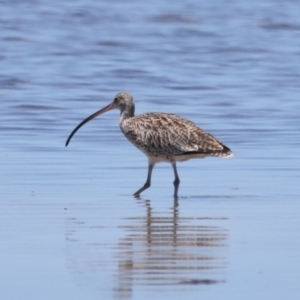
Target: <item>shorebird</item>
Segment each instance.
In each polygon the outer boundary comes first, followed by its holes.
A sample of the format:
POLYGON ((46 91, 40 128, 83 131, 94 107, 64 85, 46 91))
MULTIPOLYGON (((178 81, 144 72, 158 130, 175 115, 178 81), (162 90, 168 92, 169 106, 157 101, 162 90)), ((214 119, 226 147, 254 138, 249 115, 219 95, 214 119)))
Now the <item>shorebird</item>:
POLYGON ((151 183, 151 176, 154 165, 159 162, 167 162, 172 164, 175 177, 174 183, 174 197, 178 198, 178 191, 180 180, 177 171, 176 162, 184 161, 196 158, 203 158, 209 156, 214 156, 227 158, 232 156, 231 150, 226 146, 210 134, 206 132, 190 121, 184 118, 174 114, 164 113, 147 113, 140 115, 134 116, 135 106, 133 98, 128 92, 120 92, 115 97, 112 103, 91 115, 80 123, 71 133, 66 142, 67 147, 71 139, 78 129, 86 123, 96 117, 112 109, 120 109, 119 127, 128 140, 148 157, 148 168, 147 179, 144 185, 133 194, 138 197, 142 192, 150 187, 151 183))

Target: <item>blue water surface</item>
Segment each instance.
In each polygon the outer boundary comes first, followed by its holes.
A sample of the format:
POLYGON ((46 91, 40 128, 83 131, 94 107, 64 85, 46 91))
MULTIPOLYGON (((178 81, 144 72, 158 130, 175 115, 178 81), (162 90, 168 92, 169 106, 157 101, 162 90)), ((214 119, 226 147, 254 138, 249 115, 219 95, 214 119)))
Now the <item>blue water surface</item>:
POLYGON ((1 163, 0 274, 0 289, 2 299, 171 299, 295 299, 299 296, 300 228, 299 148, 300 76, 300 4, 296 1, 203 1, 188 0, 184 1, 70 1, 1 1, 0 34, 1 163), (78 130, 67 149, 64 144, 69 134, 80 121, 111 102, 116 93, 124 90, 130 92, 136 101, 136 114, 152 111, 176 113, 191 120, 215 136, 231 148, 235 156, 231 159, 208 158, 203 160, 192 160, 178 165, 180 180, 179 199, 173 199, 173 171, 169 164, 158 164, 153 171, 152 186, 137 199, 131 195, 146 181, 147 158, 129 143, 118 128, 118 111, 110 111, 78 130))

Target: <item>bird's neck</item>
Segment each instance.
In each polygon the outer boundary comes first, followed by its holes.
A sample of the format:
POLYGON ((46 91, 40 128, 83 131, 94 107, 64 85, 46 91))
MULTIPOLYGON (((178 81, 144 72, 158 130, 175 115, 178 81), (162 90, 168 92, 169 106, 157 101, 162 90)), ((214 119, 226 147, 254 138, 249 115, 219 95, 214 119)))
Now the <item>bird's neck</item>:
POLYGON ((130 118, 134 116, 135 109, 134 105, 130 106, 127 106, 125 109, 121 110, 120 117, 120 122, 121 122, 126 119, 130 118))

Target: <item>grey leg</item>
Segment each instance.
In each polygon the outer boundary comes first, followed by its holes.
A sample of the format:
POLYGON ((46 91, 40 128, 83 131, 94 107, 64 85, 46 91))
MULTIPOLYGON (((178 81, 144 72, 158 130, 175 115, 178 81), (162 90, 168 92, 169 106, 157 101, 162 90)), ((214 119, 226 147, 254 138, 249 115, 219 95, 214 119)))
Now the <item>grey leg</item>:
POLYGON ((176 162, 172 162, 172 166, 174 171, 175 179, 173 183, 174 185, 174 198, 178 198, 178 191, 180 180, 178 175, 176 166, 176 162))
POLYGON ((149 162, 148 169, 147 181, 146 182, 143 187, 138 190, 138 191, 134 193, 134 196, 137 196, 145 190, 151 186, 151 176, 154 165, 149 162))

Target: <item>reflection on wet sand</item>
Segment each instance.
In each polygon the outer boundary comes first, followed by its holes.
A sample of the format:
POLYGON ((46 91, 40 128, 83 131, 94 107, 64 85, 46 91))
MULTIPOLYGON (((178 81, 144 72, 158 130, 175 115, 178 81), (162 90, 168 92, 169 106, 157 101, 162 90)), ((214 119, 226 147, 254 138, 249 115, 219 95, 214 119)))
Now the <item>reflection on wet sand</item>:
MULTIPOLYGON (((130 299, 135 289, 175 289, 185 289, 194 286, 215 284, 225 282, 225 272, 228 262, 227 257, 228 249, 228 229, 223 225, 229 220, 219 217, 201 216, 201 212, 195 211, 192 215, 180 208, 178 200, 174 200, 170 207, 158 211, 152 208, 150 200, 137 199, 135 205, 137 209, 132 212, 133 216, 126 212, 127 217, 118 220, 119 227, 110 222, 110 218, 103 220, 103 208, 96 206, 82 206, 65 209, 66 221, 66 260, 67 267, 72 273, 76 281, 80 284, 88 278, 89 284, 101 285, 108 289, 119 299, 130 299), (120 233, 121 237, 115 242, 120 233), (111 238, 116 234, 116 239, 111 238)), ((107 216, 111 216, 111 211, 106 211, 107 216)))
POLYGON ((227 218, 196 217, 184 217, 179 215, 179 205, 178 200, 175 200, 169 214, 156 212, 152 210, 150 200, 137 200, 146 207, 146 216, 127 218, 129 224, 120 227, 127 231, 126 237, 121 238, 118 245, 117 258, 119 262, 118 286, 116 290, 118 297, 129 298, 131 294, 133 286, 140 285, 154 286, 169 285, 180 285, 213 284, 225 281, 222 278, 224 268, 227 264, 225 249, 227 243, 228 231, 223 227, 213 225, 227 218))

